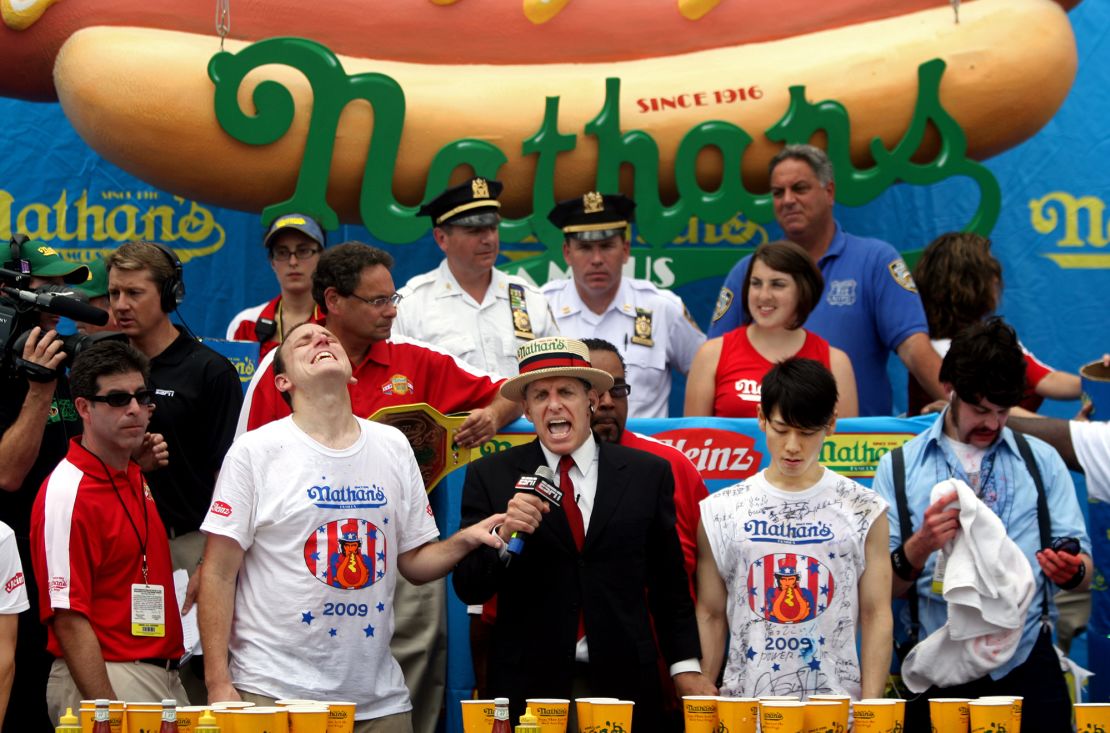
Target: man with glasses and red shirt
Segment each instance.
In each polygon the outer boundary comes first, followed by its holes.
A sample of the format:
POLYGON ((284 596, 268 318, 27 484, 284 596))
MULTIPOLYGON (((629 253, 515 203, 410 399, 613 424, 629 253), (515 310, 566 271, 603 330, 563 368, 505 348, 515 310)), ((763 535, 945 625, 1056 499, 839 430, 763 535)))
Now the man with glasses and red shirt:
MULTIPOLYGON (((324 315, 324 326, 337 338, 352 363, 354 381, 349 387, 354 415, 367 419, 383 407, 427 403, 443 414, 470 412, 452 438, 463 447, 474 447, 491 438, 499 428, 520 416, 520 407, 498 394, 503 378, 469 365, 460 359, 429 344, 404 337, 390 338, 400 299, 390 272, 394 260, 387 252, 360 242, 347 242, 328 249, 320 257, 313 278, 313 298, 324 315)), ((415 709, 437 713, 443 700, 446 658, 445 585, 438 581, 417 587, 399 580, 394 600, 396 627, 391 648, 403 670, 415 709)), ((239 421, 238 434, 292 414, 291 408, 275 384, 272 351, 260 364, 249 386, 239 421)))
POLYGON ((226 339, 259 342, 262 357, 279 344, 294 326, 305 321, 322 322, 322 314, 312 299, 312 278, 319 256, 326 244, 326 238, 319 224, 310 216, 299 213, 291 213, 279 217, 272 223, 263 242, 268 251, 269 260, 280 287, 280 294, 268 302, 243 310, 232 319, 227 330, 226 339))
POLYGON ((66 457, 47 478, 37 496, 31 515, 32 562, 39 584, 40 615, 48 630, 48 649, 55 657, 46 690, 50 718, 55 721, 69 708, 76 710, 83 699, 142 701, 170 698, 187 701, 177 670, 184 649, 166 530, 140 468, 131 457, 143 442, 155 406, 148 360, 140 351, 120 341, 103 341, 78 356, 70 373, 70 388, 85 431, 71 440, 66 457))

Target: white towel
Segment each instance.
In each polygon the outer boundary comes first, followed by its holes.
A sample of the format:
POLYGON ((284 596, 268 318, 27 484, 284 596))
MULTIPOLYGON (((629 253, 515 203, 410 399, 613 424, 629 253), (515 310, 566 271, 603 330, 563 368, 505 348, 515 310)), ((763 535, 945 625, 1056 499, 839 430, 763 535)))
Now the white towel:
POLYGON ((960 480, 949 479, 934 486, 931 492, 930 505, 943 495, 956 489, 960 529, 942 550, 948 556, 942 591, 949 611, 946 624, 918 644, 909 654, 902 665, 902 674, 906 687, 917 694, 931 686, 948 687, 978 679, 1009 661, 1020 641, 1027 611, 1035 593, 1034 573, 1022 551, 1008 536, 1000 519, 960 480))

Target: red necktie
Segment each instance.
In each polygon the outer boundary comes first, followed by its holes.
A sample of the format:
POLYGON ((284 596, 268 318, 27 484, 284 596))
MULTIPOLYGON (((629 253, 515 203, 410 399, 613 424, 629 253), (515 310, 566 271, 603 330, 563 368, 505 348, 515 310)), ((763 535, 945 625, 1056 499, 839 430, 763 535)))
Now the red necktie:
MULTIPOLYGON (((584 544, 584 528, 583 517, 575 499, 574 486, 569 474, 574 462, 570 455, 565 455, 560 458, 559 469, 559 487, 563 493, 562 505, 576 545, 580 552, 584 544)), ((580 609, 578 621, 577 639, 581 640, 585 635, 584 616, 580 609)))
POLYGON ((573 459, 570 455, 563 455, 559 464, 559 487, 563 493, 562 505, 576 545, 580 552, 584 544, 584 525, 582 515, 575 499, 575 490, 569 471, 575 465, 573 459))

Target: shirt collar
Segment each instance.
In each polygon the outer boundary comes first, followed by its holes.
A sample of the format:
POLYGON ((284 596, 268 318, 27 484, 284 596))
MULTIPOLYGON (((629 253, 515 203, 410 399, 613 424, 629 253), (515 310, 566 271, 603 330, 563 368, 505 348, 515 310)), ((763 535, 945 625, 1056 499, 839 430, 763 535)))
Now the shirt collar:
MULTIPOLYGON (((595 458, 597 447, 592 431, 586 441, 570 454, 580 472, 585 475, 595 458)), ((554 453, 540 442, 540 446, 548 466, 557 473, 560 461, 562 456, 554 453)))
MULTIPOLYGON (((922 433, 925 437, 927 447, 942 450, 941 443, 941 437, 944 433, 944 420, 951 407, 946 405, 935 421, 927 430, 922 433)), ((1019 455, 1011 430, 1007 427, 1003 427, 999 440, 986 449, 987 454, 996 450, 1000 445, 1005 444, 1013 455, 1019 455)))
POLYGON ((819 260, 818 265, 830 258, 839 257, 844 251, 846 247, 846 237, 839 223, 834 220, 834 235, 826 251, 819 260))

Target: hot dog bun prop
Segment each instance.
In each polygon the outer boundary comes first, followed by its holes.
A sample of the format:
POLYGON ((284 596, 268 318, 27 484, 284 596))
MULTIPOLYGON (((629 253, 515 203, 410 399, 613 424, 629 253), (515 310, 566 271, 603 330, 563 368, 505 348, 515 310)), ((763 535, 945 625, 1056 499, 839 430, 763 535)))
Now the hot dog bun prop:
MULTIPOLYGON (((295 20, 282 18, 283 3, 260 4, 258 20, 251 4, 232 5, 233 28, 254 25, 262 36, 280 33, 313 36, 331 49, 343 75, 376 74, 397 85, 404 111, 355 99, 340 112, 326 176, 330 216, 349 221, 395 218, 393 229, 372 232, 388 241, 412 241, 426 229, 426 222, 400 222, 459 162, 485 166, 506 183, 502 211, 510 217, 546 211, 552 201, 609 184, 613 148, 594 130, 620 129, 622 150, 640 147, 655 169, 625 173, 619 186, 634 193, 648 216, 696 190, 706 199, 726 181, 752 192, 766 188, 766 163, 782 143, 769 137, 791 105, 790 86, 804 84, 804 99, 838 101, 852 122, 844 133, 851 160, 863 166, 876 158, 872 138, 894 150, 913 119, 921 66, 939 57, 946 65, 938 90, 944 108, 966 133, 966 155, 977 160, 1004 150, 1031 136, 1051 118, 1067 94, 1077 65, 1074 40, 1064 8, 1051 0, 977 0, 961 3, 958 24, 949 4, 930 1, 804 3, 792 0, 754 5, 733 0, 667 3, 512 2, 465 0, 443 6, 414 0, 381 14, 348 0, 314 13, 296 5, 295 20), (693 168, 679 166, 688 132, 711 119, 729 126, 726 149, 704 146, 693 168), (378 210, 359 209, 369 187, 378 210), (612 22, 622 16, 644 17, 644 24, 612 22), (551 180, 540 201, 532 184, 551 180), (345 8, 359 11, 349 24, 338 15, 345 8), (377 58, 358 58, 364 47, 377 58), (393 144, 381 134, 392 126, 393 144), (610 127, 597 122, 606 110, 610 127)), ((31 64, 10 83, 22 97, 56 93, 74 127, 97 152, 137 176, 173 193, 233 208, 259 210, 289 198, 297 187, 311 119, 328 92, 292 66, 271 64, 250 72, 235 91, 243 120, 284 109, 290 119, 286 130, 264 144, 246 144, 230 136, 214 113, 209 63, 219 48, 208 11, 203 22, 165 3, 162 12, 131 10, 139 26, 92 25, 98 12, 88 0, 63 0, 17 34, 34 32, 53 18, 66 22, 53 66, 53 84, 44 83, 41 69, 31 64), (254 97, 254 89, 266 78, 281 86, 254 97)), ((225 51, 242 54, 250 43, 228 39, 225 51)), ((119 21, 123 2, 110 2, 112 20, 119 21)), ((929 158, 928 135, 913 159, 929 158)))

